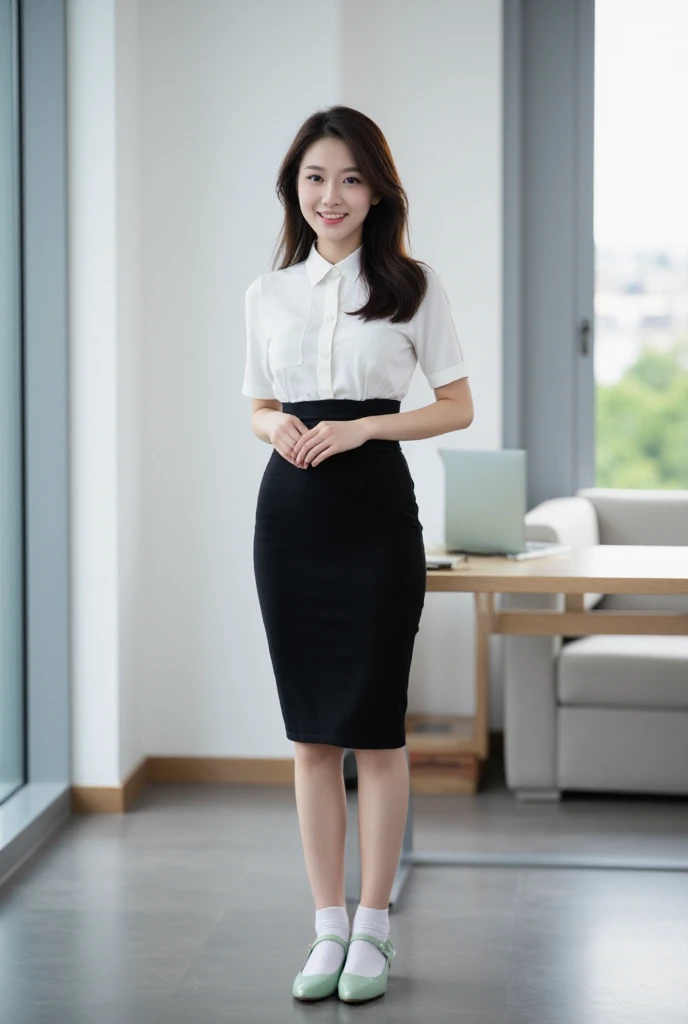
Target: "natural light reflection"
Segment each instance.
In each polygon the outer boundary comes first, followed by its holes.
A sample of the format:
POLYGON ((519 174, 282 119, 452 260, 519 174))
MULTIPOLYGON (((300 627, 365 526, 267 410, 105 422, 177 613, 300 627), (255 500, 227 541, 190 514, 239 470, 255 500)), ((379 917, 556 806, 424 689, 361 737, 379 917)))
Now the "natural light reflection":
POLYGON ((688 1008, 688 988, 683 985, 688 961, 688 943, 685 923, 676 918, 672 920, 644 916, 635 928, 628 926, 628 915, 620 914, 616 920, 609 907, 598 904, 594 921, 586 932, 585 942, 580 945, 576 987, 588 1011, 593 1008, 597 1016, 586 1015, 586 1024, 606 1024, 612 1014, 617 1020, 620 1007, 628 1006, 629 1010, 638 1005, 638 995, 651 990, 656 993, 655 1020, 679 1020, 671 1015, 688 1008))

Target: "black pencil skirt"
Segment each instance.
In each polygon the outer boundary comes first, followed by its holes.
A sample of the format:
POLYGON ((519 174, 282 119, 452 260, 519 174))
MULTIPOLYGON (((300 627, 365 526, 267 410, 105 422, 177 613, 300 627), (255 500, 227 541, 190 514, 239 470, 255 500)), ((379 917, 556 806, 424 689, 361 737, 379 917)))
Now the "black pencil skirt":
MULTIPOLYGON (((294 466, 273 449, 258 491, 253 552, 257 591, 287 737, 294 741, 323 743, 349 748, 397 748, 406 745, 405 722, 410 665, 426 592, 426 567, 422 528, 419 520, 413 480, 399 442, 371 439, 358 448, 335 454, 306 469, 294 466)), ((385 399, 328 399, 283 404, 283 411, 298 416, 309 430, 322 420, 341 420, 399 412, 400 401, 385 399)))

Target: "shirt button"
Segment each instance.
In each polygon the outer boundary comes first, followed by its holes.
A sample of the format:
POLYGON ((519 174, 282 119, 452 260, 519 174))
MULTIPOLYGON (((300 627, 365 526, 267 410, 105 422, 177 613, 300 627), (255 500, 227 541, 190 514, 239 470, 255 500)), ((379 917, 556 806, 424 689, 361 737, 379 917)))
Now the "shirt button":
POLYGON ((330 313, 326 315, 326 319, 327 321, 331 321, 335 319, 334 314, 330 313))
POLYGON ((332 277, 336 278, 340 276, 341 272, 337 267, 333 267, 332 272, 331 270, 332 277))

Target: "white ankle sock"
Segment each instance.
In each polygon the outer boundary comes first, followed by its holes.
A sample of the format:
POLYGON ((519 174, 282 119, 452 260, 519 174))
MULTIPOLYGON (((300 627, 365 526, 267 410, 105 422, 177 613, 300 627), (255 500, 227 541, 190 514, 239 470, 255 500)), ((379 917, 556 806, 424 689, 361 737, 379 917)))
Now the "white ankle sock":
MULTIPOLYGON (((350 945, 343 972, 369 977, 374 977, 380 974, 385 966, 386 956, 370 942, 355 939, 350 945)), ((354 917, 351 934, 362 932, 373 936, 383 941, 389 937, 389 916, 388 909, 381 909, 369 908, 359 904, 354 917)))
MULTIPOLYGON (((312 951, 302 971, 303 975, 324 974, 331 974, 338 970, 346 954, 345 948, 340 944, 330 939, 317 944, 312 951)), ((317 935, 330 934, 336 934, 348 941, 350 934, 350 925, 346 906, 332 906, 315 911, 315 926, 317 935)))

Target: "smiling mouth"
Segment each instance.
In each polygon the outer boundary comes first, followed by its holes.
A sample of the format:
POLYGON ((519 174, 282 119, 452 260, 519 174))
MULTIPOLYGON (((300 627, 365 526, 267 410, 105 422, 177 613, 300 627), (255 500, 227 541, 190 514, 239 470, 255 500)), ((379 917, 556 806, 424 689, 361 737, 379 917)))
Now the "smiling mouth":
POLYGON ((348 214, 344 214, 333 216, 327 216, 323 215, 319 210, 318 215, 325 221, 333 221, 335 222, 344 218, 348 214))

